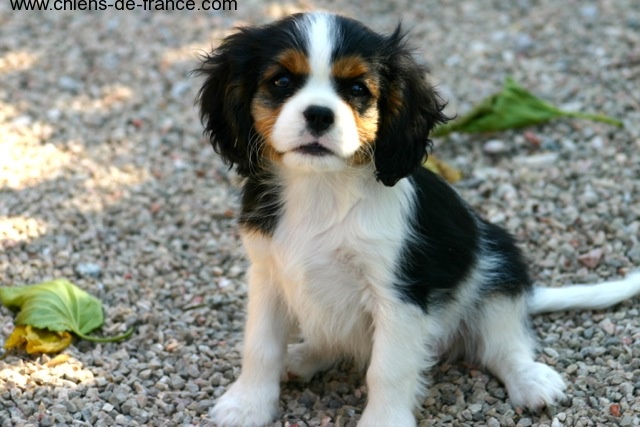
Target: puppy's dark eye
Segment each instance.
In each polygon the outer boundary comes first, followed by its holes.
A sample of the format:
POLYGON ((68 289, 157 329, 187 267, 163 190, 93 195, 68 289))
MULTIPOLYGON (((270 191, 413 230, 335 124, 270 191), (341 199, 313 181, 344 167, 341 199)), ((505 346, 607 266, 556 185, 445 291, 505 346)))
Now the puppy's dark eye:
POLYGON ((280 76, 276 76, 273 80, 273 85, 277 87, 282 89, 291 87, 292 81, 292 80, 290 76, 286 75, 278 75, 280 76))
POLYGON ((369 92, 365 84, 361 83, 357 82, 359 83, 353 83, 350 87, 349 92, 351 96, 356 97, 360 97, 368 95, 369 92))

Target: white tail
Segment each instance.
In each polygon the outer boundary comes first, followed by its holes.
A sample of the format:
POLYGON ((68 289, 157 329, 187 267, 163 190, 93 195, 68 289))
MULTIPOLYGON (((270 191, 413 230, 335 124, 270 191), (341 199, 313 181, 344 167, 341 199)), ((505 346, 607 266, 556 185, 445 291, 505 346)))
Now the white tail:
POLYGON ((536 287, 528 302, 528 311, 532 314, 569 310, 579 310, 600 309, 612 306, 636 295, 640 294, 640 272, 635 272, 620 280, 613 281, 590 285, 574 285, 556 288, 536 287))

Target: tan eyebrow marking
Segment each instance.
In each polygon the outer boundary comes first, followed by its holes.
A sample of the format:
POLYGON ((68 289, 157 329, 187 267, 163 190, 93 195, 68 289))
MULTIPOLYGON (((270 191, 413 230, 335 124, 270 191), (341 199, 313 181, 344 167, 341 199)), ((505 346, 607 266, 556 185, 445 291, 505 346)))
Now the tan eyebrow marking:
POLYGON ((279 55, 277 59, 278 63, 284 67, 293 74, 302 75, 308 75, 310 72, 310 68, 309 61, 306 55, 302 52, 298 50, 294 49, 289 49, 279 55))
POLYGON ((379 95, 379 87, 374 77, 373 77, 369 66, 365 60, 359 56, 346 56, 336 60, 332 66, 332 73, 335 78, 348 80, 361 78, 366 83, 369 90, 373 96, 377 98, 379 95))
POLYGON ((334 77, 341 79, 351 79, 361 77, 369 73, 369 68, 365 61, 360 56, 347 56, 338 59, 333 63, 332 70, 334 77))

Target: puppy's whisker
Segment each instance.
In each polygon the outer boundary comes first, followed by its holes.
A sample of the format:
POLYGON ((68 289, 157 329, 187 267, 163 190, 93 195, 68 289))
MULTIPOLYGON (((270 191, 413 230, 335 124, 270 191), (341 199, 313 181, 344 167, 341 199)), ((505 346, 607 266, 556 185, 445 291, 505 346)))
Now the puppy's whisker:
POLYGON ((253 127, 250 132, 249 142, 248 147, 248 153, 247 153, 252 174, 255 175, 264 167, 265 160, 262 154, 265 149, 264 136, 253 127))

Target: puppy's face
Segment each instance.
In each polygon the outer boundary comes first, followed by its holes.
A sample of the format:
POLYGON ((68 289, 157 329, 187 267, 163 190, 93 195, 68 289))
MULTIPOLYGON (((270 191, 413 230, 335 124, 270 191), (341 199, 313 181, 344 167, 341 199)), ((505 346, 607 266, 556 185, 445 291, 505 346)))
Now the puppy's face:
POLYGON ((389 36, 377 34, 356 21, 342 17, 323 13, 295 15, 264 27, 245 28, 226 39, 219 48, 206 58, 200 71, 208 77, 200 93, 201 113, 214 148, 231 164, 236 164, 239 173, 247 176, 271 164, 296 170, 319 171, 338 171, 346 168, 371 164, 375 166, 377 178, 387 185, 392 185, 419 165, 426 153, 429 132, 435 124, 444 120, 438 98, 405 47, 400 29, 389 36))
POLYGON ((341 22, 328 15, 312 14, 297 21, 296 29, 302 46, 286 48, 275 57, 261 73, 257 90, 250 106, 256 129, 268 147, 264 150, 274 160, 288 167, 315 170, 338 170, 356 164, 362 164, 373 160, 373 148, 378 128, 379 111, 378 107, 380 72, 378 62, 374 52, 367 48, 365 43, 380 43, 375 34, 365 32, 353 22, 347 21, 341 22), (360 38, 344 37, 345 31, 353 34, 359 31, 360 38))

